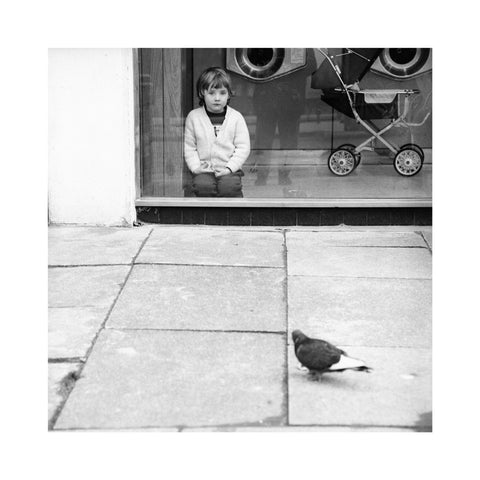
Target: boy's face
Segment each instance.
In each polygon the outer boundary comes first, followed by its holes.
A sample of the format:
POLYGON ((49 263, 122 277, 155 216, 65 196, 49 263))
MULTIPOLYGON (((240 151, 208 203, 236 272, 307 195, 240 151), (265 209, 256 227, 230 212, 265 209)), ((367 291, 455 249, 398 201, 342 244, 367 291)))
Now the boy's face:
POLYGON ((207 110, 213 113, 219 113, 223 111, 227 103, 229 96, 228 91, 225 87, 215 88, 211 86, 208 90, 203 91, 204 100, 207 110))

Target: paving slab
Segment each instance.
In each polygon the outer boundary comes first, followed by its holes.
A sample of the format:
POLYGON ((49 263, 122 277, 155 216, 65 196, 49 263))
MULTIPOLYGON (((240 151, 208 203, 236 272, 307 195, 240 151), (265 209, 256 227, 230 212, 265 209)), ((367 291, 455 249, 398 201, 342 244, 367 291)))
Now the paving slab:
POLYGON ((68 358, 85 357, 89 348, 108 312, 109 306, 102 307, 104 308, 79 307, 49 308, 48 317, 48 350, 49 358, 68 358))
POLYGON ((285 336, 279 334, 149 331, 132 331, 102 330, 79 379, 69 397, 55 426, 56 429, 79 429, 209 426, 281 425, 285 423, 285 336))
POLYGON ((348 347, 348 353, 352 356, 363 359, 374 369, 371 373, 348 371, 341 373, 324 374, 319 381, 307 373, 297 369, 298 364, 291 345, 289 351, 289 419, 291 425, 354 426, 374 426, 406 427, 424 429, 431 427, 432 400, 431 349, 400 348, 348 347))
POLYGON ((422 230, 421 233, 425 239, 425 240, 431 250, 433 247, 433 238, 432 231, 430 230, 422 230))
POLYGON ((98 266, 94 267, 56 267, 48 269, 48 297, 49 307, 97 307, 110 306, 117 295, 130 270, 131 266, 98 266))
POLYGON ((432 338, 432 280, 404 279, 350 278, 291 276, 288 279, 288 319, 289 333, 296 328, 301 329, 307 335, 328 340, 333 343, 362 346, 398 346, 431 348, 432 338))
POLYGON ((420 234, 412 232, 370 231, 372 230, 363 231, 347 230, 349 231, 324 231, 306 232, 290 231, 286 233, 287 246, 289 250, 292 249, 302 248, 314 249, 327 246, 335 247, 346 246, 371 247, 425 247, 425 242, 420 234))
POLYGON ((427 248, 351 247, 318 247, 305 242, 304 244, 290 247, 287 242, 288 254, 288 274, 293 275, 357 277, 400 278, 419 278, 428 279, 432 277, 431 254, 427 248))
POLYGON ((50 421, 58 408, 64 400, 65 390, 65 385, 64 383, 68 376, 78 371, 81 365, 80 363, 50 363, 48 366, 48 420, 50 421))
POLYGON ((48 231, 49 241, 48 257, 49 265, 75 265, 108 264, 126 264, 131 263, 151 229, 145 226, 137 228, 93 227, 49 227, 48 231))
POLYGON ((238 267, 150 265, 135 265, 127 283, 114 308, 106 325, 108 327, 125 328, 190 329, 198 330, 202 329, 272 331, 286 330, 285 272, 281 269, 238 267))
POLYGON ((279 231, 247 231, 228 229, 198 229, 190 227, 175 227, 173 228, 155 228, 138 257, 136 261, 140 263, 200 264, 213 265, 233 265, 279 267, 284 267, 284 240, 283 233, 279 231))

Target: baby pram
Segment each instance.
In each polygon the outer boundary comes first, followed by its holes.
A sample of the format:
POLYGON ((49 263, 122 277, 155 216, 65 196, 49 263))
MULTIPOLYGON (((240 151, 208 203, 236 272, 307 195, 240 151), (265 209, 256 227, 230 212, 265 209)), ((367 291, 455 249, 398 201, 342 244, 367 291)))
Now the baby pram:
POLYGON ((411 106, 410 97, 420 92, 415 89, 368 89, 362 90, 359 86, 360 81, 380 54, 382 49, 364 48, 366 49, 341 49, 337 55, 330 55, 326 49, 317 49, 324 55, 326 59, 312 77, 312 88, 322 89, 322 100, 338 111, 354 119, 366 129, 372 136, 356 147, 351 144, 344 144, 333 150, 328 159, 328 167, 333 174, 340 176, 348 175, 359 165, 361 158, 361 152, 365 150, 374 150, 372 142, 376 139, 380 141, 394 154, 393 166, 399 175, 410 177, 417 174, 422 169, 424 158, 424 152, 419 146, 411 143, 398 147, 381 136, 394 127, 403 124, 409 126, 405 121, 411 106), (374 119, 392 119, 383 129, 378 127, 371 121, 374 119), (339 59, 342 63, 342 69, 338 63, 339 59))

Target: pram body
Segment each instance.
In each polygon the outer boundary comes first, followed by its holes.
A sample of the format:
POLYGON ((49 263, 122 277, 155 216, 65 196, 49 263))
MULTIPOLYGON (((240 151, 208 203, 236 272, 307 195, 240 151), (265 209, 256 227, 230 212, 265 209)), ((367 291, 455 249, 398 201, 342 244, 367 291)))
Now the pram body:
POLYGON ((356 147, 351 144, 343 144, 331 152, 328 161, 328 167, 333 174, 340 176, 348 175, 360 165, 362 151, 373 150, 372 144, 375 139, 381 141, 394 155, 393 166, 400 175, 409 177, 417 174, 422 169, 424 158, 424 152, 419 146, 411 143, 399 147, 382 137, 390 129, 402 123, 406 125, 405 120, 411 108, 410 98, 420 92, 415 89, 361 89, 359 83, 383 49, 344 49, 340 54, 331 55, 324 49, 317 49, 324 55, 326 60, 312 77, 312 88, 322 88, 322 100, 338 111, 355 120, 365 128, 371 135, 368 139, 356 147), (385 127, 379 128, 372 120, 389 118, 390 122, 385 127), (337 62, 337 57, 343 57, 349 55, 349 61, 342 70, 337 62))

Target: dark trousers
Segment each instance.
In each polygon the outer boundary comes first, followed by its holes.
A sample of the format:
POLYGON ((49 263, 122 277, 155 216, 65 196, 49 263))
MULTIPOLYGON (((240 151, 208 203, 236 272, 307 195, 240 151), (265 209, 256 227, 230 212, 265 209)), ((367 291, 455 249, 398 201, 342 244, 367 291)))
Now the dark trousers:
POLYGON ((275 138, 277 124, 280 143, 280 149, 296 149, 298 145, 299 116, 291 113, 286 115, 278 110, 273 110, 271 111, 260 111, 257 115, 257 121, 255 135, 255 144, 257 149, 271 149, 275 138))
POLYGON ((193 187, 193 191, 197 197, 243 197, 241 177, 245 174, 241 171, 222 176, 217 178, 213 173, 201 173, 193 176, 192 187, 193 187))

